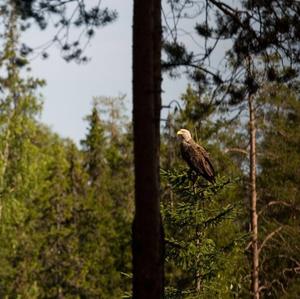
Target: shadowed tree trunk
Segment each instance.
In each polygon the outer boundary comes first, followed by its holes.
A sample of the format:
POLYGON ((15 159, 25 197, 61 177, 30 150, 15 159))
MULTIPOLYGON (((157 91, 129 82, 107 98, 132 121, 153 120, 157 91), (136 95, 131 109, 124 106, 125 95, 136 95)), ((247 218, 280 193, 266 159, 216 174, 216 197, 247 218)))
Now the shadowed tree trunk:
POLYGON ((249 121, 250 143, 250 191, 250 196, 251 226, 251 232, 252 264, 251 283, 251 287, 252 295, 253 299, 259 299, 259 263, 258 240, 258 225, 257 206, 256 177, 256 135, 255 116, 255 112, 253 100, 253 95, 249 95, 248 99, 249 111, 249 121))
POLYGON ((133 36, 133 118, 134 140, 135 184, 135 214, 133 226, 133 299, 148 299, 163 298, 163 232, 160 214, 159 195, 159 127, 161 98, 160 100, 161 72, 160 68, 161 36, 160 0, 134 0, 133 36))

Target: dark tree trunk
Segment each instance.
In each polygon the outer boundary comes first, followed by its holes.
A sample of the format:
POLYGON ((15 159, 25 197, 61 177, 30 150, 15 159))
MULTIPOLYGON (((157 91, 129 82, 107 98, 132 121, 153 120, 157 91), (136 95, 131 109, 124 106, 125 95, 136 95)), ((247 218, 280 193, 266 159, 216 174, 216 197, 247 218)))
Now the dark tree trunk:
POLYGON ((163 232, 160 214, 159 195, 159 127, 161 101, 160 97, 161 75, 160 64, 161 42, 161 35, 160 0, 134 0, 133 38, 133 117, 134 139, 135 185, 135 214, 133 226, 133 299, 148 299, 163 298, 164 279, 163 262, 163 232))

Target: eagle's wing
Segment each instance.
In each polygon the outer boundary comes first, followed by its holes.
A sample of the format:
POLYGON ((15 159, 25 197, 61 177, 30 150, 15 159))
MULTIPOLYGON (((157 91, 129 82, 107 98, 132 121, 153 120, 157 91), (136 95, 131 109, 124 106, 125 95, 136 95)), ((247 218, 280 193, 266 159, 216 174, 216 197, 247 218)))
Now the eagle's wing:
POLYGON ((210 176, 214 176, 215 174, 214 168, 210 160, 210 158, 208 152, 201 146, 197 144, 196 143, 197 147, 197 151, 202 153, 203 157, 204 157, 203 162, 203 163, 205 166, 205 168, 210 176))
POLYGON ((182 145, 182 155, 184 159, 192 169, 194 169, 197 173, 201 175, 209 181, 211 182, 215 182, 215 172, 212 164, 210 160, 209 155, 203 147, 191 140, 192 141, 186 142, 185 141, 182 145))

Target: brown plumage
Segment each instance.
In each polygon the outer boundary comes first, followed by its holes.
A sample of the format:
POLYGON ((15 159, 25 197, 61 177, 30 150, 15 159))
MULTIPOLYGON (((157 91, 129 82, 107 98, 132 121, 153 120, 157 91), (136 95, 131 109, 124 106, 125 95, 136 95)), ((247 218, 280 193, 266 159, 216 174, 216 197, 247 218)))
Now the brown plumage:
POLYGON ((215 172, 211 162, 209 158, 209 155, 204 148, 193 140, 189 131, 185 129, 182 129, 177 132, 177 135, 181 137, 181 151, 183 159, 186 161, 190 168, 210 182, 215 184, 215 172))

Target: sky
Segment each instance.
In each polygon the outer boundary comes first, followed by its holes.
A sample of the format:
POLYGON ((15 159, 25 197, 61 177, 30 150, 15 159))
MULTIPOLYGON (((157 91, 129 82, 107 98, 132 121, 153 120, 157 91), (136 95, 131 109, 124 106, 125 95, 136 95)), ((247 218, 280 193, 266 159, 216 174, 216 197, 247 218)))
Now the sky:
MULTIPOLYGON (((32 70, 31 75, 38 78, 46 80, 47 84, 41 91, 44 101, 44 107, 41 117, 41 121, 51 127, 54 132, 58 133, 63 137, 67 137, 73 139, 77 144, 85 136, 87 123, 83 120, 85 116, 90 113, 92 100, 93 96, 117 96, 120 94, 126 94, 128 113, 131 114, 132 76, 131 72, 132 62, 131 52, 132 46, 132 0, 111 0, 107 1, 102 1, 103 5, 107 5, 111 8, 116 9, 118 13, 118 18, 114 23, 99 29, 86 50, 86 55, 92 59, 89 63, 79 65, 74 62, 67 63, 61 58, 59 50, 55 46, 51 48, 49 52, 50 56, 45 60, 38 58, 31 60, 31 66, 32 70)), ((164 104, 168 104, 171 100, 180 98, 186 87, 186 79, 176 80, 165 79, 163 82, 163 92, 162 96, 164 104)), ((37 29, 30 29, 25 34, 24 39, 31 46, 38 46, 49 40, 55 32, 50 29, 42 32, 37 29)))

